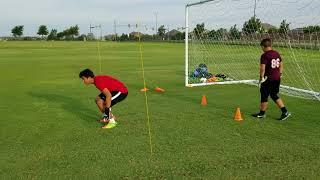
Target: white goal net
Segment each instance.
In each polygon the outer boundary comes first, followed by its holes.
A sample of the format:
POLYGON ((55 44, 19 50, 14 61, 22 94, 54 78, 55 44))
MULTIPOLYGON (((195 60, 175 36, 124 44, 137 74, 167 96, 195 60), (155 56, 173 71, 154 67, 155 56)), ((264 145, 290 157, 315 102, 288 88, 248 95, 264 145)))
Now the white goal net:
POLYGON ((185 82, 186 86, 199 86, 215 84, 249 83, 256 84, 259 76, 259 64, 262 51, 260 45, 261 40, 265 38, 271 38, 273 42, 273 48, 281 54, 284 65, 284 70, 281 84, 281 92, 300 97, 320 100, 320 1, 308 0, 301 1, 291 0, 208 0, 186 5, 186 43, 185 82))

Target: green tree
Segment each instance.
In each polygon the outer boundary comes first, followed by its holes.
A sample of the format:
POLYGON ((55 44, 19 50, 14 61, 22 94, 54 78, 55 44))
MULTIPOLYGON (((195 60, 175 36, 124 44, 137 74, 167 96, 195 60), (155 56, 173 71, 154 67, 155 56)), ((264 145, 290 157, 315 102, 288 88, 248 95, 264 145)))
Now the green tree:
POLYGON ((57 37, 58 39, 62 39, 64 38, 66 40, 74 40, 76 35, 77 37, 79 34, 79 28, 77 24, 76 26, 72 26, 68 28, 61 32, 57 33, 57 37))
POLYGON ((203 23, 199 24, 197 24, 195 29, 194 30, 195 36, 199 38, 202 36, 203 36, 203 35, 205 31, 205 24, 203 23))
POLYGON ((177 32, 174 36, 171 37, 172 40, 183 40, 185 35, 185 34, 181 32, 177 32))
POLYGON ((141 39, 144 41, 149 41, 153 39, 153 35, 146 34, 142 34, 141 39))
POLYGON ((164 25, 161 25, 158 29, 158 34, 160 37, 164 37, 165 33, 166 30, 164 25))
POLYGON ((22 25, 18 25, 20 26, 15 26, 11 31, 14 37, 19 37, 23 35, 24 26, 22 25))
POLYGON ((61 40, 65 35, 66 37, 65 32, 65 31, 61 32, 58 32, 56 38, 57 36, 57 40, 61 40))
POLYGON ((268 32, 268 33, 272 33, 270 34, 274 33, 278 33, 279 31, 279 29, 273 27, 269 29, 268 32))
POLYGON ((217 30, 216 33, 217 39, 220 40, 224 39, 228 33, 227 29, 221 28, 217 30))
POLYGON ((63 36, 60 38, 64 38, 66 40, 70 40, 71 38, 71 33, 70 28, 63 30, 61 35, 63 36))
POLYGON ((78 39, 76 40, 81 41, 86 41, 87 39, 87 35, 83 34, 82 34, 76 38, 78 39))
POLYGON ((74 26, 71 26, 68 30, 68 35, 72 36, 73 39, 75 37, 73 36, 78 36, 79 34, 79 29, 78 25, 74 26))
POLYGON ((262 27, 260 19, 259 19, 255 17, 251 17, 249 20, 244 23, 242 30, 245 34, 251 34, 255 33, 262 32, 262 27))
POLYGON ((286 20, 283 20, 280 25, 279 32, 279 33, 283 34, 287 34, 288 33, 290 29, 289 28, 289 23, 286 22, 286 20))
POLYGON ((316 26, 308 26, 303 28, 303 32, 305 33, 309 33, 320 32, 320 26, 318 25, 314 25, 316 26))
POLYGON ((37 34, 42 36, 42 39, 44 35, 48 35, 49 32, 48 31, 47 27, 44 25, 43 25, 39 26, 39 28, 37 34))
POLYGON ((217 39, 217 32, 213 29, 214 30, 209 31, 207 35, 209 38, 213 39, 217 39))
POLYGON ((49 34, 47 38, 47 40, 57 40, 57 30, 56 29, 52 29, 49 34))
POLYGON ((241 35, 241 32, 237 29, 236 25, 235 25, 231 27, 230 30, 230 34, 232 39, 240 39, 241 35))
POLYGON ((129 40, 129 36, 128 35, 123 33, 119 38, 119 41, 128 41, 129 40))

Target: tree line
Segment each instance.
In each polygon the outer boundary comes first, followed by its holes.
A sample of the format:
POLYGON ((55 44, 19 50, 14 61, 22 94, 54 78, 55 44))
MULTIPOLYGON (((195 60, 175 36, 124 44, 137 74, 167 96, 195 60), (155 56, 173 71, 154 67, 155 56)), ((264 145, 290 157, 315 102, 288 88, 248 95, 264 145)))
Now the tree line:
POLYGON ((157 33, 155 34, 149 35, 151 34, 144 34, 140 32, 132 32, 128 34, 124 33, 123 33, 120 35, 116 34, 111 36, 106 37, 106 40, 119 41, 136 41, 140 39, 140 40, 147 41, 158 40, 156 41, 167 40, 184 40, 185 36, 185 32, 182 32, 174 29, 170 31, 168 31, 170 30, 165 28, 165 25, 161 25, 157 30, 157 33))
MULTIPOLYGON (((197 24, 196 26, 190 34, 190 36, 194 36, 198 38, 207 37, 218 40, 225 39, 239 39, 243 36, 246 36, 254 34, 269 33, 284 35, 288 34, 291 30, 290 25, 285 19, 280 23, 279 27, 272 26, 266 29, 260 19, 254 16, 249 19, 250 20, 245 21, 241 30, 236 26, 238 25, 233 25, 230 29, 222 28, 209 30, 205 28, 205 24, 203 23, 197 24)), ((120 35, 116 34, 105 36, 105 40, 120 41, 135 41, 139 39, 144 40, 184 40, 185 33, 177 30, 167 30, 163 24, 157 29, 157 33, 152 35, 148 34, 144 34, 140 32, 123 33, 120 35)), ((79 29, 78 25, 72 26, 60 32, 56 29, 51 29, 50 33, 46 25, 40 25, 38 29, 37 33, 42 39, 51 40, 77 40, 94 39, 93 34, 83 35, 85 34, 79 35, 79 29)), ((300 28, 299 33, 311 33, 320 32, 320 26, 318 25, 310 26, 300 28)), ((15 38, 19 38, 23 35, 24 27, 23 25, 16 25, 11 31, 15 38)))
MULTIPOLYGON (((44 39, 45 35, 47 40, 75 40, 79 38, 79 29, 78 25, 72 26, 60 32, 57 31, 57 29, 51 29, 50 33, 46 25, 40 25, 38 29, 37 34, 41 36, 42 39, 44 39)), ((11 32, 15 38, 18 38, 22 36, 23 35, 24 27, 23 25, 17 25, 19 26, 15 26, 11 31, 11 32)))
MULTIPOLYGON (((144 34, 140 32, 122 33, 121 35, 115 34, 107 36, 104 37, 105 40, 120 41, 135 41, 139 39, 144 40, 168 40, 166 39, 175 40, 184 40, 185 33, 184 32, 176 31, 172 34, 168 34, 168 30, 165 27, 165 25, 161 25, 158 29, 156 34, 151 35, 149 34, 144 34)), ((94 39, 93 34, 89 34, 87 35, 81 34, 79 37, 79 28, 76 24, 76 26, 72 26, 60 32, 57 31, 57 29, 51 29, 50 33, 49 31, 46 25, 40 25, 36 34, 42 37, 39 39, 54 40, 92 40, 94 39)), ((14 38, 21 38, 23 34, 24 29, 24 25, 18 25, 11 29, 14 38)))
MULTIPOLYGON (((209 30, 205 29, 205 25, 204 23, 198 24, 196 26, 190 34, 198 38, 207 37, 211 37, 209 38, 220 40, 218 39, 223 39, 227 37, 233 39, 240 39, 242 35, 243 36, 246 36, 254 34, 269 33, 276 33, 282 35, 286 35, 291 31, 290 26, 290 24, 285 20, 283 20, 280 24, 278 28, 273 26, 267 29, 263 26, 263 24, 260 19, 255 17, 251 17, 249 20, 245 21, 241 30, 237 29, 237 25, 232 26, 229 30, 224 28, 220 28, 216 30, 209 30)), ((299 29, 301 29, 299 33, 303 32, 304 33, 311 33, 320 32, 320 28, 319 24, 314 26, 309 26, 301 28, 299 29)))

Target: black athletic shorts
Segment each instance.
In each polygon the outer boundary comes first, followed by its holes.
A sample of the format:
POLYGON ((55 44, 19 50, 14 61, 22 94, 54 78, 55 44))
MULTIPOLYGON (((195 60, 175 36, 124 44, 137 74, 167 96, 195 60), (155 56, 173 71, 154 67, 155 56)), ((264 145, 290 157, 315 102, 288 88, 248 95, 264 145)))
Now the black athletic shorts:
POLYGON ((268 80, 262 83, 260 88, 261 98, 261 102, 267 102, 268 100, 269 94, 272 98, 276 98, 278 97, 277 94, 279 93, 280 87, 280 80, 278 81, 270 81, 268 80))
MULTIPOLYGON (((111 107, 118 103, 122 101, 127 97, 128 93, 122 93, 118 91, 112 91, 111 94, 112 95, 111 100, 111 107)), ((106 96, 102 93, 100 95, 99 93, 99 97, 103 100, 106 101, 106 96)))

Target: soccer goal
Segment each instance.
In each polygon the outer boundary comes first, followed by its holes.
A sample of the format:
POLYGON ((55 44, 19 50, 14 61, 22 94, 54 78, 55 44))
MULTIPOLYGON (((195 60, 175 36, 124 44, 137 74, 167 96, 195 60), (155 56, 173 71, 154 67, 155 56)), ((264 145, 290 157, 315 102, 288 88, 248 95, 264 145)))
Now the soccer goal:
POLYGON ((273 42, 273 48, 281 53, 284 64, 284 70, 281 85, 281 92, 298 97, 320 100, 320 12, 318 9, 320 6, 320 2, 310 0, 302 1, 282 0, 284 1, 272 0, 208 0, 186 5, 186 11, 185 18, 186 22, 185 51, 185 86, 199 86, 219 84, 232 84, 243 83, 257 85, 259 76, 259 69, 260 57, 262 53, 260 46, 260 41, 264 38, 271 38, 273 42))

